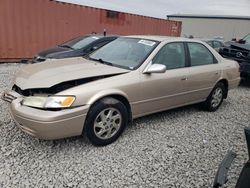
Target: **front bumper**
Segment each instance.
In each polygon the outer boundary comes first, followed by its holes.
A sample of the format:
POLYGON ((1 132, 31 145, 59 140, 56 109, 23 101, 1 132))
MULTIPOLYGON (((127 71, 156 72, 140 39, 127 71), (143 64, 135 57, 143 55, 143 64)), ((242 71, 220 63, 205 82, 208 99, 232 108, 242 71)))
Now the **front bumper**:
POLYGON ((34 56, 34 57, 31 62, 32 63, 38 63, 46 61, 47 58, 45 57, 38 56, 34 56))
POLYGON ((17 126, 24 132, 28 134, 41 139, 50 140, 69 137, 81 135, 83 130, 84 124, 89 107, 88 105, 84 106, 61 110, 59 111, 50 111, 33 108, 21 105, 22 97, 20 97, 13 100, 10 104, 10 109, 11 115, 17 126))

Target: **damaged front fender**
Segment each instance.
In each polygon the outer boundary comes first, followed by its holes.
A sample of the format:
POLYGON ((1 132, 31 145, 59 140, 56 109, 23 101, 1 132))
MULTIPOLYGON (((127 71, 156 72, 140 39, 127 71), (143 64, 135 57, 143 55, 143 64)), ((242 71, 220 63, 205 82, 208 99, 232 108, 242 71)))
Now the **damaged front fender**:
POLYGON ((91 82, 96 81, 102 79, 108 78, 113 76, 120 75, 118 74, 114 74, 110 75, 98 76, 86 78, 74 80, 63 82, 55 85, 49 88, 35 88, 22 90, 21 88, 16 85, 13 86, 12 90, 23 96, 27 96, 46 95, 52 95, 58 93, 76 86, 82 85, 91 82))
POLYGON ((9 103, 10 103, 14 100, 18 98, 23 97, 21 95, 14 91, 6 91, 2 94, 1 99, 3 100, 9 103))

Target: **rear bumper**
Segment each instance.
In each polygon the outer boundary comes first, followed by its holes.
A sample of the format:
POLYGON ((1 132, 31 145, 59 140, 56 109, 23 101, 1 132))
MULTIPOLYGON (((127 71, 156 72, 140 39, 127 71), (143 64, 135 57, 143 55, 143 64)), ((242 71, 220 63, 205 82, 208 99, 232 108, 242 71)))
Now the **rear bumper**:
POLYGON ((13 119, 18 127, 24 132, 35 137, 42 139, 49 140, 56 139, 81 135, 82 133, 86 117, 89 109, 89 105, 56 111, 51 111, 43 110, 25 106, 21 105, 22 97, 19 97, 9 102, 10 102, 10 112, 13 119))
POLYGON ((233 89, 238 87, 240 83, 240 79, 241 81, 240 77, 237 78, 233 80, 230 80, 228 84, 228 89, 233 89))

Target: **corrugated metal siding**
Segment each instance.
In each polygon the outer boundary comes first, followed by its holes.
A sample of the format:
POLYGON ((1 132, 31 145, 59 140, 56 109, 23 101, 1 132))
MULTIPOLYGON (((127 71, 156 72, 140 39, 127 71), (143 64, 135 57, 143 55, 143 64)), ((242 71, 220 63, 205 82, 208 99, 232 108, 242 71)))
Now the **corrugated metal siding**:
POLYGON ((250 31, 250 20, 245 17, 241 19, 238 17, 230 19, 230 17, 226 18, 214 17, 209 18, 181 17, 170 17, 170 19, 172 19, 183 22, 182 23, 182 35, 193 35, 194 37, 201 38, 214 38, 215 36, 219 36, 223 37, 225 41, 232 40, 230 39, 235 38, 239 39, 243 37, 249 33, 250 31))
POLYGON ((0 0, 0 61, 12 60, 30 58, 39 51, 68 40, 78 36, 94 32, 101 33, 105 28, 109 34, 129 35, 132 34, 147 34, 162 35, 179 36, 181 31, 181 22, 153 18, 129 14, 123 13, 119 13, 118 19, 106 18, 107 10, 57 2, 49 0, 24 0, 20 1, 14 0, 0 0))

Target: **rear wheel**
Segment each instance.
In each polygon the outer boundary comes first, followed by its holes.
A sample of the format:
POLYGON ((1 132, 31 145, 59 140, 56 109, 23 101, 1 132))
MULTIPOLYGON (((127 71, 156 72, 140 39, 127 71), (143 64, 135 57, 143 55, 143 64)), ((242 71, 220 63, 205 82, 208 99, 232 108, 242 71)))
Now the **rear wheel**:
POLYGON ((90 110, 87 117, 85 125, 85 130, 87 138, 88 138, 93 145, 102 146, 107 145, 113 142, 121 135, 125 128, 128 123, 128 112, 124 104, 116 99, 112 98, 104 98, 93 105, 90 110))
POLYGON ((218 82, 220 83, 217 83, 212 91, 205 102, 203 104, 203 108, 204 106, 205 110, 211 111, 215 111, 219 108, 223 101, 224 97, 226 93, 226 90, 224 84, 222 82, 218 82))

